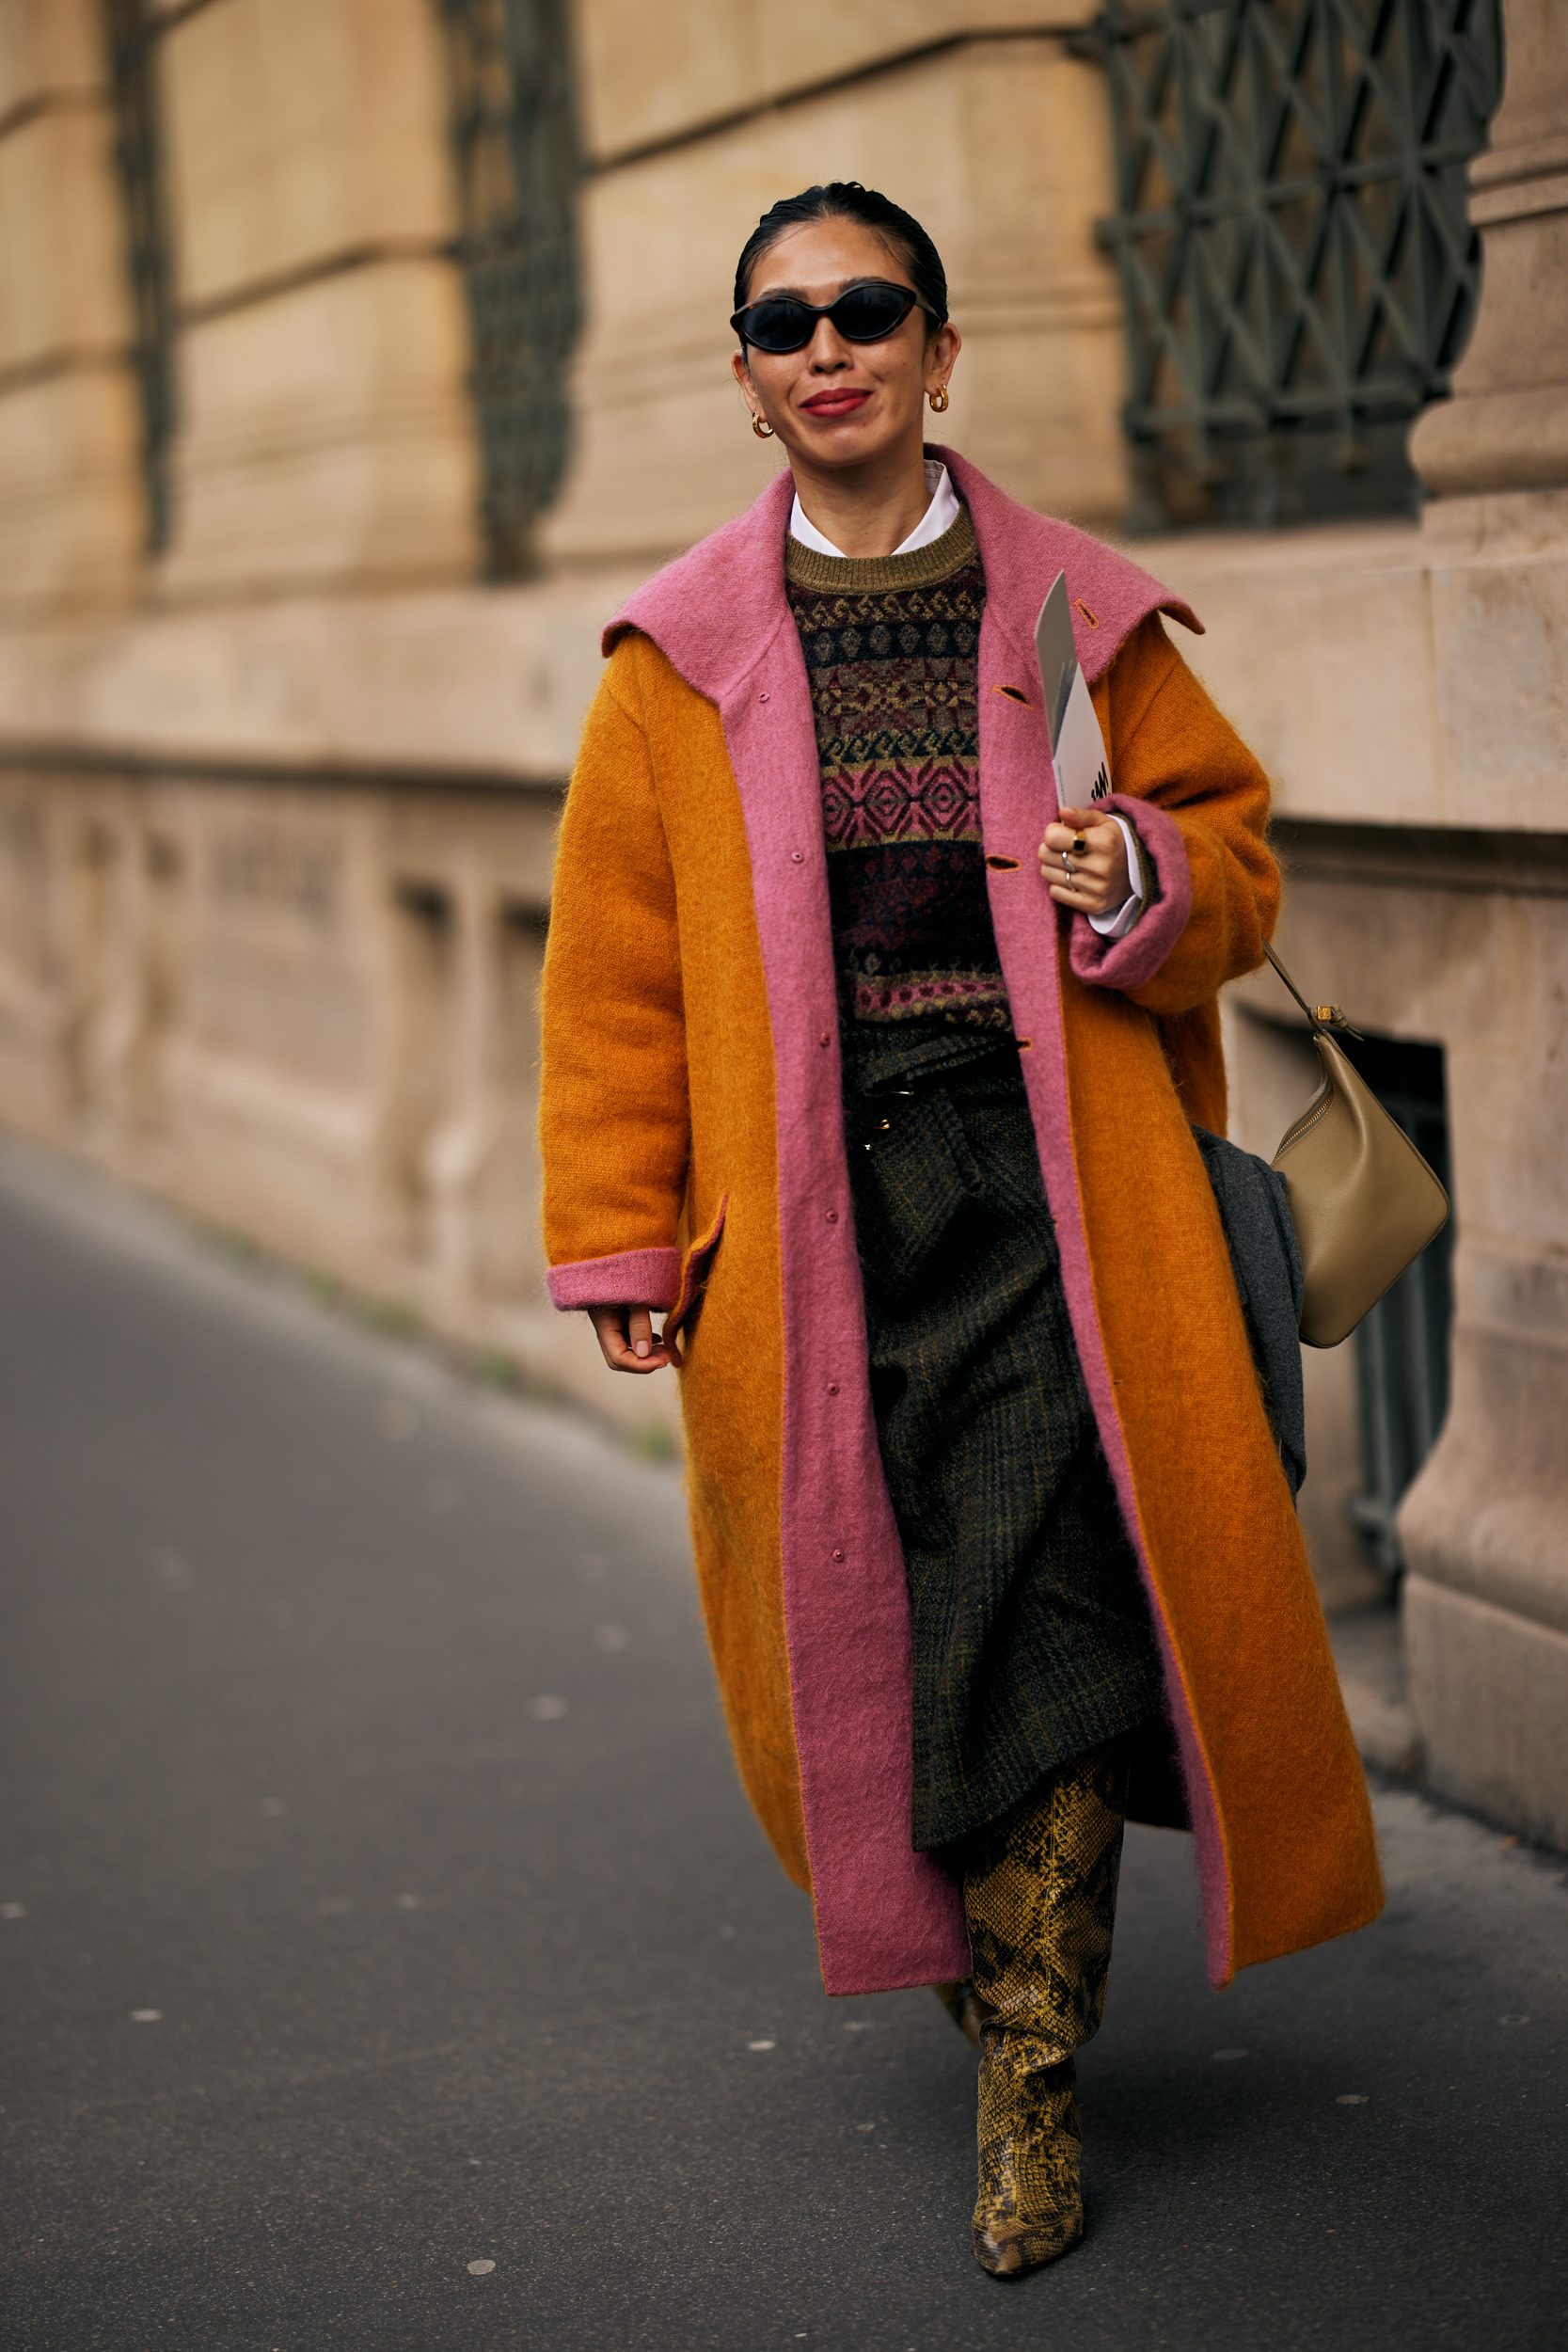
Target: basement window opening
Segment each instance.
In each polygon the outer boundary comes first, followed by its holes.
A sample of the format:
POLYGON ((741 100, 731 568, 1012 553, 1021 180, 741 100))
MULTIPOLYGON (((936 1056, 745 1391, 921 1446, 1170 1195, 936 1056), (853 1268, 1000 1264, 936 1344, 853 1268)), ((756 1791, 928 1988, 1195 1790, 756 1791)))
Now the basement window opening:
MULTIPOLYGON (((1364 1320, 1354 1334, 1362 1485, 1346 1505, 1374 1564, 1391 1578, 1402 1569, 1395 1520, 1400 1501, 1437 1442, 1449 1404, 1454 1224, 1451 1219, 1364 1320)), ((1439 1044, 1367 1034, 1360 1041, 1342 1038, 1338 1041, 1361 1075, 1451 1194, 1444 1050, 1439 1044)))

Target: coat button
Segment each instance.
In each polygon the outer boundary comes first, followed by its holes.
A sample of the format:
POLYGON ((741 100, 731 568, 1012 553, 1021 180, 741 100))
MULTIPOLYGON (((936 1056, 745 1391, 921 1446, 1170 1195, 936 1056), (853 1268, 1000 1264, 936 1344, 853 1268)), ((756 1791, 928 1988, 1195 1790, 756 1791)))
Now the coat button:
POLYGON ((800 864, 803 862, 803 853, 798 850, 791 853, 792 862, 800 864))
POLYGON ((827 1393, 831 1396, 836 1396, 839 1392, 839 1384, 835 1382, 830 1382, 827 1386, 827 1393))
POLYGON ((846 1556, 843 1549, 835 1548, 832 1553, 832 1558, 836 1563, 842 1563, 846 1556))
POLYGON ((826 1215, 826 1221, 830 1224, 836 1224, 839 1220, 838 1211, 829 1211, 826 1215))
POLYGON ((831 1041, 831 1036, 829 1032, 822 1032, 819 1037, 819 1045, 824 1048, 829 1047, 831 1041))
POLYGON ((760 703, 765 703, 768 701, 769 697, 768 691, 759 691, 758 699, 760 703))

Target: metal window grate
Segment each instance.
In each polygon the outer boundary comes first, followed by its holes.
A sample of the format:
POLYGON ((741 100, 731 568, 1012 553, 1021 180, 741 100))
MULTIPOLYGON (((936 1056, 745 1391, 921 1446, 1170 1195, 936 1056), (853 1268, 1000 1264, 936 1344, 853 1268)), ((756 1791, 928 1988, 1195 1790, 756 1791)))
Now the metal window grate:
MULTIPOLYGON (((1395 1518, 1400 1500, 1436 1442, 1448 1406, 1453 1228, 1451 1220, 1358 1327, 1354 1337, 1363 1487, 1348 1507, 1377 1565, 1392 1576, 1402 1565, 1395 1518)), ((1384 1106, 1406 1132, 1447 1187, 1449 1182, 1443 1048, 1370 1036, 1340 1042, 1384 1106)))
POLYGON ((148 549, 155 555, 168 545, 171 528, 169 462, 177 421, 174 342, 174 289, 158 119, 157 43, 164 28, 144 0, 103 0, 116 130, 114 154, 124 207, 127 267, 133 311, 132 358, 140 396, 148 549))
POLYGON ((482 516, 491 575, 515 578, 531 569, 533 524, 560 487, 569 449, 568 363, 580 324, 581 301, 575 230, 576 190, 581 167, 572 99, 568 26, 563 0, 439 0, 451 64, 452 124, 462 225, 455 249, 467 280, 473 353, 470 378, 483 457, 482 516))
POLYGON ((1483 146, 1501 88, 1500 0, 1109 0, 1085 44, 1108 72, 1118 211, 1098 228, 1121 274, 1131 364, 1124 426, 1136 456, 1135 529, 1190 521, 1284 522, 1299 515, 1412 507, 1418 492, 1402 449, 1408 421, 1443 395, 1469 332, 1479 288, 1480 243, 1466 214, 1465 164, 1483 146))

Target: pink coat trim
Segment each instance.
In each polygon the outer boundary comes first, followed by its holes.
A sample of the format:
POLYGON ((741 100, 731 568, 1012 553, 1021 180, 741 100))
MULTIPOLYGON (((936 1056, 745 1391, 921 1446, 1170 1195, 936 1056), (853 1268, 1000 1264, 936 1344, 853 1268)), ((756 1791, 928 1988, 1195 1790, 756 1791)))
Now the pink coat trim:
MULTIPOLYGON (((904 1561, 881 1469, 869 1388, 865 1327, 847 1182, 838 1052, 821 1053, 819 1035, 838 1031, 816 733, 806 673, 784 585, 783 558, 792 484, 783 472, 749 512, 651 580, 606 628, 606 651, 627 629, 645 632, 689 684, 719 706, 746 823, 773 1039, 780 1141, 780 1229, 786 1339, 782 1510, 783 1574, 793 1713, 824 1983, 832 1994, 858 1993, 961 1977, 970 1967, 961 1900, 948 1874, 911 1847, 912 1649, 904 1561)), ((1228 1972, 1227 1879, 1206 1768, 1149 1573, 1094 1297, 1070 1134, 1054 911, 1036 854, 1053 793, 1033 645, 1035 616, 1056 571, 1067 570, 1081 662, 1092 682, 1134 626, 1157 608, 1197 622, 1148 574, 1086 534, 1020 507, 955 453, 938 449, 972 511, 989 586, 980 649, 980 780, 985 850, 1017 864, 989 875, 990 897, 1029 1091, 1048 1196, 1058 1216, 1065 1290, 1101 1434, 1155 1613, 1197 1836, 1215 1980, 1228 1972)), ((1185 864, 1174 825, 1140 803, 1126 803, 1162 881, 1144 956, 1168 953, 1185 864)), ((1094 978, 1118 985, 1142 922, 1123 944, 1088 946, 1094 978)))
POLYGON ((643 1306, 657 1310, 669 1309, 675 1301, 681 1287, 681 1256, 673 1247, 642 1248, 560 1265, 550 1269, 546 1279, 553 1305, 562 1311, 611 1306, 643 1306))

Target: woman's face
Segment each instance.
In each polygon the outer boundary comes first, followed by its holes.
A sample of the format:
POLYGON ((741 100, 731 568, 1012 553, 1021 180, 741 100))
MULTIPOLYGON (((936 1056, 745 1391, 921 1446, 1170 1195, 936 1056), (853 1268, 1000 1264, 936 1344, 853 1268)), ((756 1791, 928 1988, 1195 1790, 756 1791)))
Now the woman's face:
MULTIPOLYGON (((927 315, 916 307, 888 339, 872 344, 847 342, 827 318, 818 319, 812 341, 800 351, 775 356, 750 345, 731 362, 751 406, 770 423, 790 457, 825 471, 858 467, 907 449, 919 455, 925 394, 948 378, 959 342, 950 326, 930 336, 927 315)), ((848 288, 869 280, 914 289, 902 259, 874 232, 853 220, 830 218, 791 229, 763 255, 753 270, 747 300, 785 293, 815 306, 830 303, 848 288)))

